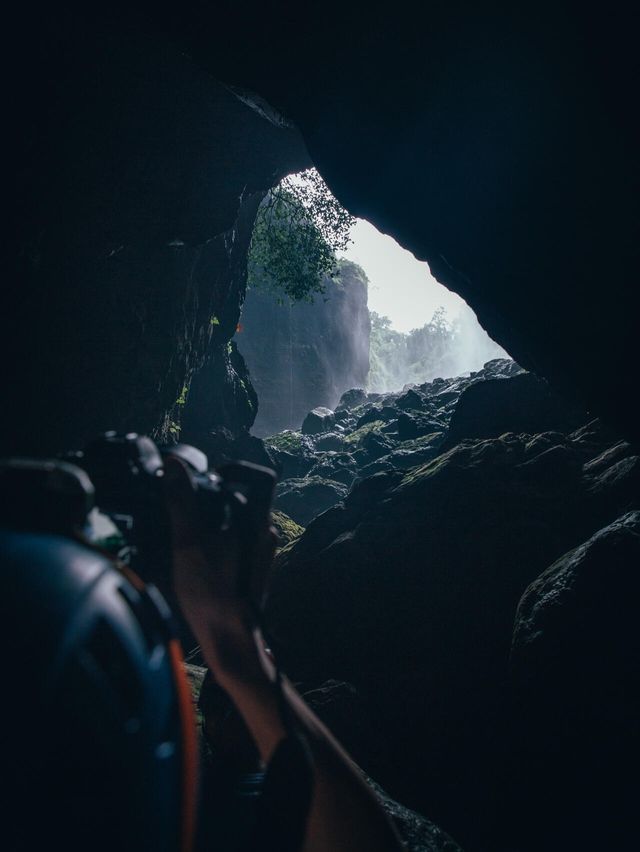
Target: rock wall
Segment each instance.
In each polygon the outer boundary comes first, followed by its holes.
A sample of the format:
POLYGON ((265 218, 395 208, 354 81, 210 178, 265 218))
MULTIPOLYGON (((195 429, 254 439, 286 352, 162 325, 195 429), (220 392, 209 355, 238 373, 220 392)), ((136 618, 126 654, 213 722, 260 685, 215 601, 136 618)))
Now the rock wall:
MULTIPOLYGON (((510 788, 507 811, 522 850, 614 849, 631 850, 637 841, 631 828, 637 821, 636 777, 640 736, 640 690, 638 682, 639 637, 636 625, 636 602, 640 594, 640 511, 627 512, 556 561, 529 586, 520 602, 516 616, 510 662, 514 697, 514 734, 510 750, 513 771, 520 767, 520 782, 510 788)), ((589 469, 591 475, 604 474, 611 459, 611 452, 594 460, 589 469)), ((618 446, 617 478, 631 464, 618 446)))
POLYGON ((402 2, 383 15, 324 4, 321 13, 300 8, 294 16, 281 16, 266 9, 186 3, 184 15, 137 15, 135 3, 120 20, 116 6, 102 13, 65 9, 7 23, 15 110, 8 122, 20 132, 20 149, 10 162, 19 187, 12 212, 19 238, 11 243, 19 287, 8 288, 18 307, 6 311, 3 363, 11 404, 1 434, 13 449, 65 445, 107 425, 152 428, 179 393, 187 359, 165 341, 192 337, 189 311, 186 325, 178 320, 194 279, 195 249, 232 229, 245 188, 264 189, 275 174, 308 164, 293 133, 263 117, 274 114, 254 98, 263 118, 218 86, 215 96, 203 67, 220 79, 257 91, 296 123, 322 176, 352 213, 365 217, 429 263, 437 277, 465 297, 491 335, 524 366, 539 373, 636 438, 640 433, 627 391, 635 379, 638 289, 628 283, 638 265, 636 169, 637 123, 633 109, 634 31, 624 9, 606 17, 590 15, 574 0, 564 0, 533 18, 516 3, 486 11, 463 2, 430 7, 426 28, 402 2), (331 44, 332 62, 317 61, 331 44), (177 301, 157 294, 181 290, 177 301))
MULTIPOLYGON (((42 454, 79 445, 96 433, 108 428, 177 434, 179 422, 175 406, 191 376, 207 359, 219 380, 218 397, 231 397, 223 388, 231 378, 227 345, 234 332, 243 294, 246 250, 256 208, 265 191, 287 173, 310 164, 298 132, 267 118, 213 79, 175 46, 159 38, 108 27, 78 31, 80 22, 61 13, 45 32, 31 29, 26 55, 38 56, 30 66, 21 56, 21 90, 16 121, 24 143, 15 164, 20 195, 15 209, 17 280, 3 306, 2 362, 9 407, 0 424, 3 451, 42 454)), ((228 403, 221 422, 232 427, 246 423, 246 412, 233 413, 228 403)))
POLYGON ((541 4, 534 16, 521 4, 499 3, 490 7, 458 0, 430 5, 418 16, 415 4, 401 2, 390 6, 332 4, 297 9, 295 15, 277 15, 267 6, 247 20, 243 7, 227 6, 221 39, 199 18, 182 37, 218 75, 256 90, 292 119, 301 130, 317 168, 334 193, 352 214, 365 218, 429 264, 437 279, 464 297, 490 335, 519 362, 620 427, 626 436, 640 438, 640 427, 628 390, 637 380, 639 291, 632 281, 639 267, 637 167, 638 123, 634 104, 637 61, 634 6, 624 3, 605 16, 573 0, 541 4), (329 48, 332 61, 318 61, 329 48))
POLYGON ((236 336, 236 343, 246 361, 258 398, 258 411, 253 430, 256 435, 270 435, 287 428, 298 428, 306 412, 318 406, 334 407, 343 392, 354 386, 361 386, 365 383, 369 367, 369 345, 370 323, 367 305, 367 280, 361 268, 349 261, 340 261, 340 276, 334 280, 327 278, 325 295, 316 295, 314 302, 282 303, 277 294, 265 287, 249 289, 242 311, 241 329, 236 336))

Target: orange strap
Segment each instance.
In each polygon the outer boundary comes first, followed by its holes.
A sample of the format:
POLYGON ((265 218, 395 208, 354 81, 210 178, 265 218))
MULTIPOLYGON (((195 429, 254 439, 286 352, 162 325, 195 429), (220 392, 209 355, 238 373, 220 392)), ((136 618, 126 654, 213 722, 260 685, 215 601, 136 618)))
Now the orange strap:
POLYGON ((182 734, 182 834, 180 840, 180 852, 192 852, 195 838, 197 803, 197 786, 198 752, 196 729, 196 721, 191 690, 184 667, 184 657, 178 639, 172 639, 169 643, 168 648, 175 679, 182 734))

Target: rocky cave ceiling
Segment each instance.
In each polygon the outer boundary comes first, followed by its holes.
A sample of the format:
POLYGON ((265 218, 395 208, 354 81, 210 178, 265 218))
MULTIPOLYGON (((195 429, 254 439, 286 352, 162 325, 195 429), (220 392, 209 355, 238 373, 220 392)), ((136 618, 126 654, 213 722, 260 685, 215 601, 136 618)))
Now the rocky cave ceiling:
POLYGON ((485 5, 452 2, 427 4, 361 5, 299 5, 294 9, 267 4, 247 17, 242 5, 228 4, 214 14, 197 6, 180 36, 196 57, 220 77, 258 92, 299 126, 313 160, 338 198, 356 215, 368 219, 430 265, 437 278, 468 300, 491 335, 518 360, 620 426, 628 436, 639 436, 630 391, 635 384, 638 289, 634 281, 638 264, 637 112, 634 108, 637 53, 624 5, 587 14, 579 3, 485 5))
MULTIPOLYGON (((153 359, 175 329, 173 300, 192 285, 194 264, 207 265, 198 246, 224 245, 239 214, 238 201, 308 162, 294 130, 258 125, 232 107, 230 124, 220 106, 228 90, 218 86, 208 94, 203 74, 260 95, 300 131, 312 159, 337 197, 354 214, 369 220, 429 264, 437 278, 468 301, 489 333, 517 359, 632 437, 639 437, 634 405, 638 305, 637 158, 633 29, 622 10, 588 17, 577 3, 538 4, 534 11, 515 4, 480 9, 464 3, 430 3, 419 15, 409 4, 332 6, 187 2, 169 16, 158 6, 141 16, 111 8, 103 15, 56 10, 54 17, 15 25, 16 125, 25 131, 25 143, 16 163, 20 186, 18 260, 37 281, 22 288, 5 362, 26 365, 15 392, 27 394, 22 425, 89 399, 126 414, 138 410, 139 391, 127 386, 145 355, 135 351, 107 392, 93 392, 100 369, 113 370, 102 321, 114 313, 143 271, 163 291, 165 324, 145 315, 154 299, 140 291, 131 327, 144 334, 153 359), (86 317, 83 304, 90 290, 100 295, 96 357, 86 364, 88 332, 79 332, 70 317, 86 317), (39 381, 45 352, 49 377, 86 373, 76 387, 39 381), (177 235, 193 257, 174 259, 177 235), (49 346, 56 317, 64 314, 66 325, 49 346), (207 157, 215 148, 217 162, 207 168, 207 157), (36 384, 44 399, 33 402, 36 384), (161 46, 172 43, 176 57, 161 46)), ((156 399, 175 400, 190 359, 167 349, 145 377, 149 416, 137 418, 136 428, 149 428, 156 399)), ((119 322, 109 340, 130 334, 119 322)), ((194 311, 203 309, 200 297, 190 291, 194 311)), ((87 428, 103 423, 97 411, 87 428)))

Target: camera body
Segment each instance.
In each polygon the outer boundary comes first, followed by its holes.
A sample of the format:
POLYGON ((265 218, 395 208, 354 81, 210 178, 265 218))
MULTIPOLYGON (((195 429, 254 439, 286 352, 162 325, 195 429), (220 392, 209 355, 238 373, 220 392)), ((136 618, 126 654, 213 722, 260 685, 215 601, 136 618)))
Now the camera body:
MULTIPOLYGON (((82 451, 66 453, 59 461, 12 459, 0 462, 0 491, 4 497, 0 526, 34 532, 45 532, 83 539, 116 557, 129 566, 145 581, 157 585, 166 596, 171 597, 171 527, 163 489, 164 463, 168 456, 177 457, 189 468, 203 529, 221 533, 236 527, 250 532, 251 524, 268 521, 275 479, 273 471, 243 462, 228 465, 218 471, 209 471, 207 456, 192 445, 181 444, 159 447, 149 437, 132 433, 107 432, 90 442, 82 451)), ((252 538, 249 534, 238 536, 244 544, 252 538)))
POLYGON ((164 460, 170 455, 181 459, 190 469, 204 523, 214 530, 223 531, 237 523, 246 499, 243 495, 227 486, 222 476, 209 470, 206 455, 190 445, 159 447, 148 437, 132 433, 122 434, 107 432, 87 445, 82 452, 75 455, 74 462, 85 470, 95 487, 96 504, 100 512, 110 518, 122 535, 124 545, 117 555, 145 580, 151 580, 165 592, 170 575, 170 523, 163 490, 164 460))

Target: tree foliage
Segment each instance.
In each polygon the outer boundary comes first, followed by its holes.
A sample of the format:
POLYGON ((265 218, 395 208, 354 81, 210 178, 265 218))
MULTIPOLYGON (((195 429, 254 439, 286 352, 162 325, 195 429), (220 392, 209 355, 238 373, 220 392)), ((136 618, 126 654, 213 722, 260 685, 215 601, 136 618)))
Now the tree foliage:
POLYGON ((388 317, 371 312, 370 367, 368 386, 371 391, 397 390, 408 382, 418 383, 430 380, 436 375, 453 375, 460 336, 459 323, 449 321, 444 307, 435 311, 431 320, 421 327, 405 333, 394 330, 388 317))
POLYGON ((393 329, 388 318, 371 313, 370 361, 370 371, 367 384, 370 390, 378 392, 397 390, 407 383, 419 384, 432 381, 436 377, 451 377, 473 370, 478 370, 490 359, 508 357, 507 353, 489 337, 479 324, 475 315, 469 307, 464 305, 454 318, 450 318, 442 305, 437 309, 428 323, 407 333, 402 333, 393 329))
POLYGON ((338 275, 336 252, 345 249, 349 242, 349 231, 356 221, 337 201, 315 169, 310 169, 297 175, 289 176, 268 193, 258 211, 253 231, 248 260, 248 286, 267 286, 294 301, 302 300, 313 301, 314 295, 325 291, 324 278, 338 275))

